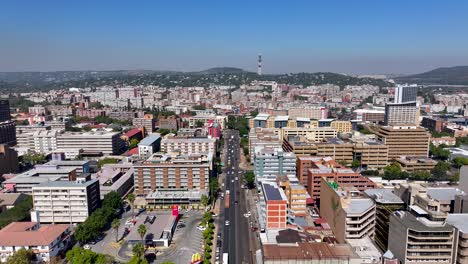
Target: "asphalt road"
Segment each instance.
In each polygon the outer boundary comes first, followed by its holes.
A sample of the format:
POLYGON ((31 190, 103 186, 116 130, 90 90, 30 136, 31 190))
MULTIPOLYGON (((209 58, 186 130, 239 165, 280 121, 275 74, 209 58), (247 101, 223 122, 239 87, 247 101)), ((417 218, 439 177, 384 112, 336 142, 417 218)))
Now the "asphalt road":
MULTIPOLYGON (((224 194, 228 189, 230 193, 229 208, 224 207, 225 200, 221 200, 221 213, 219 219, 222 237, 222 248, 221 252, 229 254, 229 263, 252 263, 252 256, 249 249, 249 226, 248 219, 243 216, 247 211, 246 198, 244 193, 244 189, 241 188, 243 179, 243 172, 239 170, 240 154, 240 140, 238 130, 227 130, 224 132, 225 152, 225 179, 223 189, 224 194), (225 225, 225 220, 229 221, 229 225, 225 225)), ((222 253, 219 261, 222 260, 222 253)))

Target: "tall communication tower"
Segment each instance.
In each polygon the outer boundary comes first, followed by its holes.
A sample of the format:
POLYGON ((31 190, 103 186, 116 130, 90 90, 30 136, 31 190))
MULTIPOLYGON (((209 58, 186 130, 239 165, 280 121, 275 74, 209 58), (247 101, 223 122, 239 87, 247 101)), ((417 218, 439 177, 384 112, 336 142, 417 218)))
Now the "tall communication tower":
POLYGON ((258 75, 262 75, 262 55, 260 54, 258 54, 257 61, 257 73, 258 75))

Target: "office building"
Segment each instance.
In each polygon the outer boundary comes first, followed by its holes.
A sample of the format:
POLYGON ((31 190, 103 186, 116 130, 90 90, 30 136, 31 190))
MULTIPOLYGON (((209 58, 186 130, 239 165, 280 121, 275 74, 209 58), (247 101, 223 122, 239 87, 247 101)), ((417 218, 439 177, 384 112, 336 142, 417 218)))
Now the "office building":
POLYGON ((282 142, 279 135, 281 130, 275 129, 271 129, 256 127, 258 128, 251 128, 249 132, 249 155, 251 162, 253 162, 254 156, 254 151, 256 147, 279 148, 281 148, 282 142))
POLYGON ((214 124, 218 124, 221 126, 221 130, 225 128, 225 124, 227 120, 227 116, 223 116, 212 114, 206 114, 198 115, 197 113, 197 115, 189 117, 188 120, 190 129, 191 128, 196 128, 198 123, 199 124, 203 124, 203 126, 209 122, 211 121, 214 124))
POLYGON ((323 119, 328 117, 328 110, 326 107, 316 106, 305 106, 303 107, 290 107, 288 110, 288 116, 293 119, 298 118, 307 118, 316 120, 323 119))
POLYGON ((430 158, 422 157, 414 157, 402 156, 396 160, 401 166, 403 170, 404 170, 411 173, 417 171, 430 171, 434 168, 437 163, 438 162, 430 158))
POLYGON ((3 174, 10 173, 15 173, 17 172, 19 167, 18 156, 17 152, 6 145, 4 144, 0 144, 0 178, 3 174))
POLYGON ((419 124, 419 108, 415 102, 408 102, 406 103, 387 103, 385 106, 385 114, 384 125, 388 126, 403 125, 411 126, 419 124))
POLYGON ((435 117, 423 117, 421 122, 421 126, 426 128, 431 131, 442 132, 446 122, 442 119, 435 117))
POLYGON ((184 155, 195 154, 207 154, 212 153, 212 154, 216 153, 216 139, 212 138, 193 138, 171 137, 166 137, 161 140, 161 148, 162 152, 173 152, 177 151, 184 155))
POLYGON ((296 157, 293 153, 289 152, 285 152, 280 148, 268 148, 256 147, 254 154, 254 171, 257 181, 275 181, 277 176, 286 175, 296 175, 296 157))
POLYGON ((38 105, 34 105, 36 106, 28 107, 28 113, 31 115, 45 115, 47 114, 47 110, 44 106, 38 105))
POLYGON ((416 100, 417 95, 418 87, 417 85, 397 85, 395 88, 395 97, 394 102, 397 103, 415 102, 416 100))
POLYGON ((274 182, 261 182, 261 189, 260 200, 258 206, 259 212, 259 223, 262 230, 273 229, 282 229, 286 228, 287 214, 287 198, 283 190, 274 182))
POLYGON ((7 262, 7 259, 21 249, 29 249, 31 252, 35 260, 42 263, 49 263, 52 257, 59 256, 64 253, 72 244, 72 226, 68 224, 40 225, 38 222, 12 222, 0 230, 0 262, 7 262))
POLYGON ((84 153, 88 153, 108 155, 113 155, 120 154, 125 148, 125 143, 120 137, 120 132, 82 132, 84 133, 76 132, 67 132, 57 136, 57 149, 82 149, 84 153))
POLYGON ((325 178, 321 178, 320 211, 320 215, 327 220, 334 234, 339 243, 345 243, 346 239, 361 239, 367 237, 373 238, 375 230, 375 224, 376 206, 372 199, 363 196, 361 192, 352 187, 348 187, 344 185, 340 186, 337 182, 330 182, 325 178))
POLYGON ((106 111, 105 110, 97 109, 87 109, 79 108, 77 109, 76 110, 76 116, 85 117, 92 119, 93 119, 100 116, 104 116, 106 115, 106 111))
POLYGON ((140 196, 145 196, 159 190, 187 190, 208 191, 209 184, 210 170, 212 162, 211 158, 204 155, 197 154, 189 155, 164 154, 156 153, 151 156, 148 160, 142 162, 138 162, 134 164, 135 175, 134 182, 135 193, 140 196))
POLYGON ((456 228, 457 234, 457 246, 453 249, 456 249, 455 256, 455 262, 460 264, 464 263, 468 263, 468 214, 449 214, 447 218, 447 223, 451 225, 456 228))
POLYGON ((7 99, 0 99, 0 123, 11 120, 11 116, 10 109, 9 100, 7 99))
POLYGON ((454 257, 456 253, 455 247, 456 243, 456 231, 454 227, 443 221, 432 221, 422 215, 415 215, 411 212, 397 211, 390 216, 389 227, 389 231, 388 248, 399 261, 403 264, 410 264, 444 263, 449 264, 454 263, 454 257))
POLYGON ((281 129, 281 133, 280 136, 281 140, 282 140, 291 136, 303 136, 307 138, 309 140, 317 142, 322 141, 329 138, 333 138, 337 137, 338 133, 337 130, 330 127, 303 127, 301 128, 285 128, 281 129))
POLYGON ((91 213, 99 207, 100 203, 100 196, 99 181, 95 179, 86 182, 76 181, 65 181, 45 182, 32 187, 32 191, 34 211, 39 214, 39 219, 40 223, 83 223, 91 213))
POLYGON ((0 144, 6 144, 12 146, 16 144, 16 137, 15 122, 13 121, 6 121, 4 122, 0 122, 0 144))
POLYGON ((407 156, 428 157, 429 147, 430 134, 423 128, 412 126, 381 126, 376 133, 380 142, 384 143, 388 148, 388 159, 391 160, 397 159, 401 156, 407 156))
POLYGON ((294 216, 299 216, 304 217, 307 213, 307 200, 310 196, 304 186, 298 183, 291 182, 287 176, 279 176, 276 181, 278 186, 282 188, 288 200, 288 206, 290 210, 294 216))
POLYGON ((90 173, 90 161, 84 160, 52 160, 44 164, 45 166, 49 165, 53 166, 57 166, 61 168, 68 168, 75 169, 77 175, 85 174, 90 173))
POLYGON ((392 190, 388 189, 380 188, 382 189, 368 189, 363 191, 364 195, 373 200, 376 205, 376 219, 374 240, 376 244, 382 252, 386 252, 388 248, 389 224, 389 219, 390 215, 397 211, 405 209, 405 204, 399 197, 392 193, 392 190))
POLYGON ((140 158, 142 159, 146 159, 150 157, 152 155, 160 150, 161 146, 161 138, 160 134, 150 134, 141 141, 139 142, 138 147, 138 153, 140 158))
POLYGON ((155 130, 155 124, 156 122, 152 114, 145 114, 143 117, 133 118, 132 121, 134 127, 143 128, 144 128, 146 133, 153 133, 155 130))
POLYGON ((171 116, 167 117, 158 119, 158 127, 161 129, 165 129, 177 131, 180 127, 180 120, 178 117, 174 116, 171 116))
POLYGON ((134 170, 131 163, 124 163, 122 164, 105 164, 101 170, 91 176, 93 179, 97 179, 99 181, 100 197, 101 201, 109 192, 116 192, 119 196, 124 197, 133 189, 134 179, 134 170))
POLYGON ((330 127, 334 129, 339 133, 351 133, 352 131, 352 124, 350 121, 336 120, 335 120, 330 123, 330 127))
POLYGON ((360 123, 367 123, 376 124, 383 123, 385 119, 385 111, 383 110, 359 109, 353 111, 353 120, 354 120, 360 123))
POLYGON ((375 183, 350 169, 343 166, 331 157, 306 157, 302 156, 297 158, 297 177, 302 185, 306 187, 310 195, 316 200, 320 199, 320 179, 323 177, 327 177, 328 179, 336 181, 340 184, 349 184, 361 190, 375 187, 375 183))
POLYGON ((3 182, 4 188, 8 191, 28 194, 32 194, 32 187, 42 183, 48 182, 61 181, 76 181, 76 168, 64 168, 54 165, 37 165, 35 168, 17 175, 14 177, 10 178, 3 182))

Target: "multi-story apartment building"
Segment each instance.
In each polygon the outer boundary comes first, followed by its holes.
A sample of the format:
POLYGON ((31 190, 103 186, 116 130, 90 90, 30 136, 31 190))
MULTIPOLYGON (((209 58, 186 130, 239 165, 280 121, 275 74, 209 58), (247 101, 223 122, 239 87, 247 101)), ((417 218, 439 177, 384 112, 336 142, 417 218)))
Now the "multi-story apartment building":
POLYGON ((456 232, 455 228, 444 221, 431 221, 423 215, 416 215, 410 212, 397 211, 390 216, 389 227, 389 231, 388 248, 399 261, 403 264, 417 264, 440 263, 450 264, 454 262, 456 239, 456 232))
POLYGON ((165 189, 172 190, 189 190, 208 191, 211 164, 212 162, 209 157, 202 155, 183 155, 153 154, 148 160, 134 164, 135 175, 134 176, 134 183, 135 193, 140 196, 145 196, 157 190, 161 190, 165 189))
POLYGON ((296 157, 293 153, 289 152, 285 152, 280 148, 268 148, 256 147, 254 155, 254 171, 257 181, 275 181, 278 176, 285 175, 296 175, 296 157))
POLYGON ((119 132, 86 132, 82 133, 78 132, 67 132, 57 136, 57 149, 81 149, 85 152, 90 153, 101 153, 105 155, 111 155, 120 154, 125 148, 125 142, 121 138, 119 132))
POLYGON ((162 129, 166 129, 173 130, 177 131, 179 129, 180 125, 180 119, 175 116, 169 116, 171 117, 164 118, 160 118, 158 121, 158 127, 162 129))
POLYGON ((10 121, 11 119, 10 107, 9 100, 5 99, 0 99, 0 123, 7 121, 10 121))
POLYGON ((251 161, 253 163, 254 155, 254 151, 256 147, 281 148, 280 131, 279 129, 271 129, 256 127, 258 128, 251 128, 249 132, 249 153, 251 161))
POLYGON ((189 117, 187 120, 189 123, 189 127, 192 128, 196 128, 198 123, 206 124, 207 123, 211 120, 212 123, 216 123, 220 125, 222 130, 223 129, 225 128, 225 123, 227 120, 227 116, 223 116, 212 114, 206 114, 208 115, 202 114, 204 115, 197 115, 189 117))
POLYGON ((75 169, 77 175, 90 173, 90 166, 91 162, 87 160, 52 160, 44 164, 45 166, 49 165, 54 167, 57 166, 61 168, 68 168, 75 169))
POLYGON ((353 120, 354 120, 360 123, 369 123, 378 124, 384 122, 385 118, 385 111, 383 110, 378 110, 362 109, 358 109, 353 111, 353 120))
POLYGON ((387 103, 385 106, 385 116, 384 125, 388 126, 401 125, 419 125, 419 108, 415 102, 407 102, 405 103, 387 103))
POLYGON ((83 223, 93 211, 99 207, 100 201, 100 196, 99 181, 95 179, 86 182, 76 181, 65 181, 45 182, 32 187, 32 192, 34 211, 38 213, 40 223, 83 223))
POLYGON ((51 105, 47 106, 47 108, 48 112, 49 111, 52 116, 74 116, 76 113, 75 108, 71 106, 65 105, 51 105))
POLYGON ((18 156, 17 152, 6 145, 4 144, 0 144, 0 178, 3 174, 10 173, 15 173, 17 172, 19 167, 18 156))
POLYGON ((48 153, 57 149, 57 135, 59 134, 56 130, 52 130, 48 131, 46 130, 44 131, 38 131, 33 133, 32 136, 33 144, 34 142, 33 148, 29 148, 36 152, 41 153, 48 153))
POLYGON ((281 140, 290 136, 303 136, 307 138, 309 140, 318 142, 330 138, 334 138, 338 136, 337 130, 334 129, 330 127, 304 127, 300 128, 284 128, 280 130, 281 132, 280 137, 281 135, 281 140))
POLYGON ((28 113, 32 115, 45 115, 47 114, 47 110, 44 106, 38 105, 33 106, 28 108, 28 113))
POLYGON ((365 196, 373 200, 376 205, 376 219, 374 240, 376 245, 379 247, 382 252, 386 252, 388 248, 389 225, 389 221, 390 215, 396 211, 405 209, 405 203, 389 189, 381 188, 379 189, 368 189, 363 192, 365 196))
POLYGON ((447 218, 447 223, 451 225, 456 228, 457 234, 457 245, 454 249, 456 254, 454 263, 461 264, 468 263, 468 214, 449 214, 447 218))
POLYGON ((76 110, 76 115, 82 117, 86 117, 92 119, 93 119, 99 116, 104 116, 106 115, 106 111, 101 109, 87 109, 79 108, 77 109, 76 110))
POLYGON ((142 117, 134 118, 132 120, 133 126, 138 127, 142 127, 144 128, 146 133, 153 133, 155 130, 155 125, 156 121, 152 114, 146 114, 142 117))
POLYGON ((421 126, 433 131, 440 132, 442 132, 445 125, 445 121, 442 119, 435 117, 423 117, 422 121, 421 122, 421 126))
POLYGON ((326 107, 316 106, 310 106, 308 107, 290 107, 288 110, 288 116, 293 119, 300 118, 307 118, 316 120, 323 119, 328 117, 328 110, 326 107))
POLYGON ((42 225, 36 222, 12 222, 0 230, 0 262, 2 263, 7 262, 7 259, 21 249, 27 249, 31 251, 33 258, 39 262, 48 263, 54 257, 64 253, 65 250, 71 246, 72 240, 72 226, 68 224, 42 225))
POLYGON ((321 178, 320 215, 327 220, 339 243, 345 243, 346 239, 361 239, 367 237, 373 238, 375 230, 375 222, 376 206, 372 199, 363 196, 361 192, 354 188, 341 186, 336 182, 330 182, 325 178, 321 178))
POLYGON ((329 181, 334 181, 341 185, 351 186, 360 191, 376 187, 376 184, 369 179, 352 170, 341 165, 330 157, 300 157, 298 169, 303 173, 307 169, 307 176, 303 175, 298 175, 301 177, 301 181, 307 180, 307 184, 306 184, 308 192, 314 200, 320 200, 322 187, 321 180, 323 177, 329 181))
POLYGON ((113 119, 124 121, 132 121, 133 118, 137 117, 138 113, 134 111, 107 111, 106 114, 109 117, 113 119))
POLYGON ((298 183, 292 182, 290 180, 287 176, 279 176, 276 181, 279 187, 283 189, 286 196, 288 200, 288 206, 290 210, 294 216, 306 216, 307 212, 307 200, 310 196, 304 186, 298 183))
POLYGON ((383 143, 388 146, 388 159, 390 160, 397 159, 401 156, 407 156, 428 157, 430 137, 430 134, 423 128, 418 127, 414 126, 381 126, 376 133, 378 137, 379 141, 383 143))
POLYGON ((182 155, 195 154, 206 154, 210 153, 215 154, 216 152, 216 139, 212 138, 193 138, 171 137, 166 137, 161 140, 161 150, 164 152, 170 152, 179 151, 182 155))
POLYGON ((6 144, 11 146, 16 144, 16 137, 15 122, 13 121, 6 121, 4 122, 0 122, 0 144, 6 144))
POLYGON ((283 190, 274 182, 261 182, 261 192, 259 204, 259 222, 261 229, 282 229, 286 228, 287 212, 287 204, 288 200, 283 190))

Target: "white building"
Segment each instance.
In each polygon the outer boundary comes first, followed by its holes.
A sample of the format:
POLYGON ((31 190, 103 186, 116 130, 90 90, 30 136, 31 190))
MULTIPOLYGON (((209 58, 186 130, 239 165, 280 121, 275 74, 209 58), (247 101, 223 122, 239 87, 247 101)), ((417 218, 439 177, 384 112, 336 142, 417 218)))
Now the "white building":
POLYGON ((40 223, 83 223, 93 211, 98 208, 100 200, 100 194, 99 181, 95 179, 85 182, 58 181, 54 182, 46 182, 33 187, 32 192, 34 209, 39 215, 40 223))
POLYGON ((105 155, 109 155, 120 154, 125 147, 125 143, 120 137, 120 132, 106 132, 100 131, 98 132, 70 132, 62 134, 57 137, 57 149, 83 149, 84 152, 95 153, 101 153, 105 155))
POLYGON ((46 262, 50 261, 50 258, 56 256, 68 247, 71 240, 72 227, 68 224, 46 225, 40 225, 36 222, 13 222, 0 230, 0 262, 6 262, 8 258, 21 249, 31 250, 37 260, 42 262, 46 262))
POLYGON ((275 181, 278 175, 296 175, 296 157, 294 153, 290 152, 285 152, 280 148, 269 148, 257 147, 254 151, 254 171, 257 181, 275 181))
POLYGON ((161 142, 161 150, 164 152, 169 152, 180 151, 181 155, 200 154, 216 153, 216 139, 212 138, 189 138, 171 137, 169 138, 164 138, 161 142))

